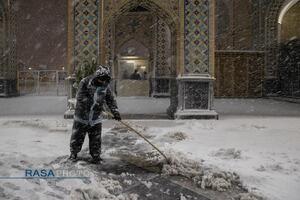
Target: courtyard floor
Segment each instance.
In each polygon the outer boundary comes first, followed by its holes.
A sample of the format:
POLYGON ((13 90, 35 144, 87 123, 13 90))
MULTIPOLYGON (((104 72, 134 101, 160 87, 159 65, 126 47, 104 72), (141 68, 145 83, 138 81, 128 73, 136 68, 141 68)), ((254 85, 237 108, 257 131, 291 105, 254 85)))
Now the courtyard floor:
MULTIPOLYGON (((23 97, 10 99, 0 99, 0 159, 0 176, 5 178, 0 179, 0 199, 122 199, 126 200, 145 199, 178 199, 183 200, 190 199, 233 200, 231 198, 251 200, 261 197, 270 200, 297 200, 300 194, 300 105, 292 103, 263 99, 250 99, 246 100, 230 99, 217 99, 215 106, 220 115, 220 120, 125 120, 144 133, 146 137, 158 146, 170 159, 172 164, 168 165, 151 147, 133 133, 128 131, 117 122, 108 120, 103 123, 103 150, 102 155, 104 162, 100 165, 89 164, 88 143, 87 138, 78 163, 67 162, 72 121, 63 119, 65 100, 61 97, 23 97), (82 170, 87 173, 88 179, 9 179, 9 177, 23 177, 25 169, 62 169, 68 171, 82 170), (216 181, 213 176, 232 176, 233 173, 238 175, 240 181, 216 181), (152 170, 142 164, 151 162, 163 165, 162 171, 152 170), (240 183, 241 187, 237 187, 236 183, 240 183)), ((122 112, 135 108, 142 107, 143 101, 138 102, 133 106, 128 102, 134 102, 137 98, 118 99, 122 112)), ((162 106, 164 99, 152 100, 151 101, 162 106)))
MULTIPOLYGON (((215 99, 214 104, 215 109, 221 117, 226 115, 271 116, 300 116, 300 103, 292 103, 284 101, 280 101, 271 99, 260 99, 215 99)), ((0 116, 33 115, 63 115, 66 110, 67 100, 66 96, 20 96, 22 97, 8 98, 0 98, 0 116)), ((118 97, 117 100, 121 114, 128 116, 133 115, 137 115, 140 119, 144 117, 156 115, 166 119, 166 110, 170 104, 170 100, 166 98, 131 97, 118 97)))

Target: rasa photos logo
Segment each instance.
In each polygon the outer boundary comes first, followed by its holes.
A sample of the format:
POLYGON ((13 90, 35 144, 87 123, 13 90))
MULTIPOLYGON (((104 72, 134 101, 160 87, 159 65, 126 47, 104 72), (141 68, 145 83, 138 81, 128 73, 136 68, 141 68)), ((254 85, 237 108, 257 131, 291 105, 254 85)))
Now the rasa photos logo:
POLYGON ((90 172, 86 170, 78 169, 61 169, 63 168, 58 169, 54 169, 48 168, 50 169, 46 169, 42 168, 44 169, 24 169, 24 172, 23 170, 22 175, 20 175, 21 173, 17 176, 12 176, 0 177, 0 179, 89 179, 90 175, 90 172))

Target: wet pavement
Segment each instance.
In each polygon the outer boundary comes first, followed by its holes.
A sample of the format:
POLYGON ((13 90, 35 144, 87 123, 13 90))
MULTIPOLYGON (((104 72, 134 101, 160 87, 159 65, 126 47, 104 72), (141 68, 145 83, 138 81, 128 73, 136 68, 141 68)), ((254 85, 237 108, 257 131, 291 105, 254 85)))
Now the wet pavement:
MULTIPOLYGON (((149 171, 126 162, 127 161, 116 159, 106 159, 100 164, 93 164, 89 163, 89 156, 85 150, 78 159, 76 164, 70 161, 68 161, 66 156, 59 158, 49 164, 59 164, 61 168, 70 169, 75 168, 75 165, 79 166, 84 167, 97 176, 106 179, 119 182, 122 187, 115 190, 110 190, 111 194, 117 196, 121 194, 136 194, 140 197, 137 199, 154 200, 179 200, 183 199, 190 200, 210 200, 210 199, 201 194, 194 191, 188 188, 176 183, 175 179, 181 177, 171 177, 157 173, 149 171)), ((87 179, 85 184, 89 184, 89 180, 87 179)))

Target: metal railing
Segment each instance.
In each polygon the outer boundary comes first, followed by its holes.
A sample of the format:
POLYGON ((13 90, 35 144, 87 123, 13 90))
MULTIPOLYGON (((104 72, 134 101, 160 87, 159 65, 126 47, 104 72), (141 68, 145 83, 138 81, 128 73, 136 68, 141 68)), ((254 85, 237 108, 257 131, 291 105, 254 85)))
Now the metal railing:
POLYGON ((172 77, 156 77, 151 79, 152 87, 152 96, 155 97, 169 97, 170 95, 170 78, 172 77))
POLYGON ((24 71, 19 71, 18 74, 19 91, 21 95, 26 95, 47 96, 66 96, 67 94, 67 86, 65 80, 67 76, 67 72, 60 70, 28 70, 24 71))

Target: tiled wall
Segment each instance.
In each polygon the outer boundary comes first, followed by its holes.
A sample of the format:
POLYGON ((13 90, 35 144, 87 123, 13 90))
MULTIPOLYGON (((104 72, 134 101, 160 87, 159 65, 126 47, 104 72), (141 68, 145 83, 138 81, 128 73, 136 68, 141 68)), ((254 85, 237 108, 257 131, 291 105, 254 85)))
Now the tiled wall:
POLYGON ((99 32, 100 20, 99 15, 100 17, 99 6, 99 0, 74 0, 74 62, 75 68, 79 67, 85 60, 91 62, 92 58, 98 60, 99 53, 99 32))
POLYGON ((184 72, 188 74, 205 74, 209 72, 209 4, 210 0, 185 0, 184 15, 185 36, 184 43, 185 56, 184 54, 185 69, 184 72))

